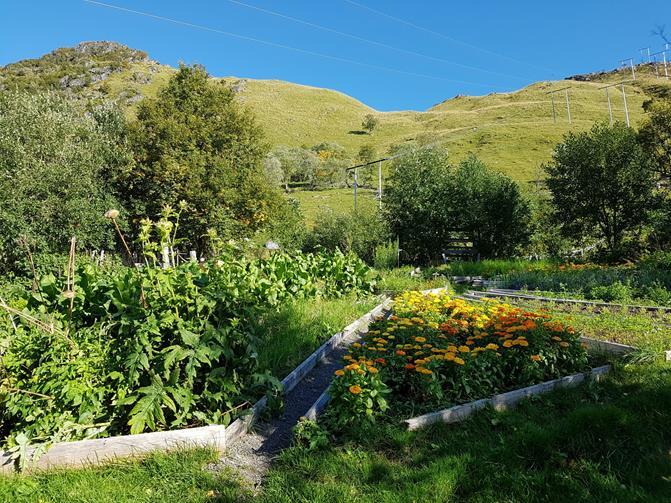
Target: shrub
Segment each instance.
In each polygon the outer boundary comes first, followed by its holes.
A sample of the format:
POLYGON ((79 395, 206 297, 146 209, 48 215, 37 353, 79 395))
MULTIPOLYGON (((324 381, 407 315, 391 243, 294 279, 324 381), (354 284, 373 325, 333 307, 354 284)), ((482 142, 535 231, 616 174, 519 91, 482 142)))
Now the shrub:
POLYGON ((399 237, 401 248, 409 254, 411 260, 426 262, 437 259, 455 232, 470 234, 476 239, 479 250, 484 257, 508 256, 514 253, 528 240, 530 212, 527 201, 522 197, 516 184, 504 175, 488 170, 485 165, 472 156, 455 168, 450 165, 446 150, 434 147, 417 148, 413 147, 401 153, 394 161, 391 168, 390 186, 387 192, 385 211, 392 232, 399 237))
POLYGON ((67 252, 70 236, 77 236, 78 246, 87 249, 114 248, 113 234, 103 217, 105 210, 116 205, 111 182, 117 172, 126 168, 132 159, 123 139, 123 118, 117 110, 108 106, 102 106, 88 113, 76 102, 55 94, 26 94, 4 91, 0 96, 0 273, 16 272, 25 274, 31 270, 27 259, 28 247, 33 254, 67 252))
POLYGON ((589 132, 569 133, 555 149, 552 162, 544 167, 547 173, 547 185, 552 195, 555 221, 560 225, 564 236, 601 239, 611 259, 616 259, 626 255, 623 247, 628 237, 637 240, 636 233, 648 220, 649 214, 658 205, 653 193, 655 185, 650 159, 638 142, 635 131, 618 122, 612 126, 597 123, 589 132))
POLYGON ((379 245, 375 247, 374 260, 374 267, 378 269, 392 269, 398 265, 399 243, 398 239, 379 245))
POLYGON ((376 247, 386 242, 389 236, 388 229, 385 222, 375 209, 368 211, 363 210, 356 213, 342 214, 329 211, 322 212, 317 216, 315 226, 307 242, 307 249, 315 249, 322 248, 328 250, 340 249, 346 252, 353 252, 369 264, 374 262, 376 247))

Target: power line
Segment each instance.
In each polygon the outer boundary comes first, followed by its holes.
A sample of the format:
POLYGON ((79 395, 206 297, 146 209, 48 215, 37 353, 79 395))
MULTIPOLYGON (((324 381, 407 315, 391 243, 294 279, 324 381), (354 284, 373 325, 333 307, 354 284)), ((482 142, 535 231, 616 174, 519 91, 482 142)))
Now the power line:
POLYGON ((493 85, 447 78, 372 64, 350 59, 309 50, 248 36, 236 33, 189 22, 150 13, 127 8, 94 0, 82 0, 85 2, 94 5, 148 17, 154 19, 188 27, 225 35, 231 37, 260 44, 313 56, 383 71, 417 77, 469 85, 474 85, 482 87, 491 87, 493 85))
POLYGON ((471 70, 520 80, 527 80, 529 79, 517 76, 490 70, 453 61, 442 58, 395 46, 342 31, 301 19, 275 11, 246 3, 238 0, 226 0, 230 3, 284 19, 300 24, 362 42, 407 54, 471 70))
POLYGON ((454 43, 490 54, 511 61, 545 71, 549 71, 554 73, 554 70, 522 61, 486 48, 469 43, 444 34, 414 23, 406 20, 386 13, 365 5, 359 3, 352 0, 342 0, 359 8, 367 10, 376 14, 425 32, 429 33, 454 43))

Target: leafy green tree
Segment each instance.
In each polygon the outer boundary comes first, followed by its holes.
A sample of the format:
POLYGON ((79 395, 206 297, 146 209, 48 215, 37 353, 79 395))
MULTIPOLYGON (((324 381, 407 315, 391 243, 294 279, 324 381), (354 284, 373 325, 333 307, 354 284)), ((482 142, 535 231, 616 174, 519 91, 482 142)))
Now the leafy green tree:
POLYGON ((320 161, 315 152, 311 150, 300 147, 295 147, 279 146, 274 149, 270 155, 276 158, 280 163, 282 174, 282 183, 287 191, 290 183, 306 184, 310 183, 319 167, 320 161))
POLYGON ((364 118, 361 125, 362 129, 370 134, 375 130, 379 123, 379 119, 372 114, 367 114, 364 118))
POLYGON ((529 203, 521 196, 518 185, 510 178, 500 173, 489 170, 483 162, 472 155, 459 164, 454 174, 454 196, 452 202, 454 219, 458 226, 474 237, 480 254, 489 257, 503 257, 512 255, 528 242, 531 216, 529 203))
POLYGON ((0 94, 0 269, 16 269, 24 259, 27 250, 17 242, 29 244, 33 252, 63 252, 68 249, 70 237, 75 236, 81 248, 109 248, 114 244, 112 230, 103 217, 107 209, 118 206, 111 186, 118 173, 125 171, 132 161, 129 149, 125 148, 123 115, 112 106, 102 106, 87 113, 81 105, 62 96, 50 93, 25 93, 5 92, 0 94))
POLYGON ((657 100, 646 106, 648 114, 646 119, 639 131, 639 140, 642 145, 653 161, 653 167, 658 174, 665 178, 671 177, 671 99, 657 100))
POLYGON ((398 236, 401 247, 412 260, 429 261, 438 257, 456 231, 472 235, 475 239, 481 255, 498 257, 512 254, 528 241, 530 212, 528 202, 522 197, 516 184, 504 175, 488 170, 485 165, 474 157, 470 157, 456 167, 450 165, 446 149, 435 147, 410 147, 402 151, 392 164, 385 204, 387 217, 393 234, 398 236))
POLYGON ((636 132, 620 123, 610 126, 602 123, 595 125, 589 132, 569 133, 555 149, 552 162, 545 166, 548 187, 551 193, 555 219, 561 226, 564 235, 580 239, 591 237, 603 240, 606 249, 613 258, 623 253, 622 247, 624 238, 641 228, 647 222, 649 213, 657 204, 653 193, 655 184, 650 161, 638 142, 636 132))
POLYGON ((133 143, 137 164, 122 182, 129 207, 132 211, 134 219, 158 214, 165 205, 176 205, 180 201, 186 201, 189 211, 182 216, 181 228, 191 246, 201 249, 205 248, 204 236, 208 228, 213 228, 222 236, 250 234, 267 223, 281 196, 268 182, 264 174, 262 163, 266 150, 261 131, 252 116, 235 102, 233 92, 223 83, 210 81, 204 67, 183 65, 156 97, 140 103, 133 131, 133 143))

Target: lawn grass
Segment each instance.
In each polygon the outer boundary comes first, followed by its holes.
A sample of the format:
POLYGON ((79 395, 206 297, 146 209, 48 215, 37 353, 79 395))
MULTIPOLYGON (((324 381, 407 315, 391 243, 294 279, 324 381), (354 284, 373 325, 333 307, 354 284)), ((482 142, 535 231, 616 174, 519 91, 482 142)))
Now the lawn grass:
POLYGON ((658 502, 671 500, 671 430, 668 426, 671 415, 671 364, 617 366, 605 380, 523 401, 517 409, 508 412, 482 411, 463 423, 440 425, 411 433, 393 423, 381 424, 348 439, 338 439, 323 450, 311 452, 297 446, 284 451, 269 473, 261 493, 254 497, 229 473, 210 473, 205 466, 216 457, 206 449, 153 455, 143 461, 130 461, 97 468, 57 471, 0 478, 0 501, 33 502, 187 502, 210 501, 310 502, 437 502, 460 501, 495 502, 632 502, 658 502))
POLYGON ((239 501, 240 496, 245 494, 244 488, 232 472, 213 472, 206 469, 207 464, 218 460, 218 453, 207 448, 166 453, 155 453, 142 460, 125 460, 99 467, 55 470, 28 475, 0 476, 0 503, 149 503, 178 502, 182 503, 239 501))
POLYGON ((516 411, 501 413, 488 410, 461 424, 441 425, 416 432, 408 432, 397 426, 380 426, 355 439, 312 454, 296 447, 285 451, 266 482, 263 501, 282 502, 304 501, 335 502, 476 501, 480 502, 587 501, 611 502, 650 501, 668 501, 671 496, 671 430, 667 427, 671 413, 671 365, 622 367, 603 382, 555 392, 544 397, 527 400, 516 411))
POLYGON ((375 296, 358 298, 353 295, 337 299, 298 299, 283 305, 278 311, 270 311, 256 321, 256 327, 262 335, 259 344, 259 368, 270 370, 273 375, 280 379, 287 375, 318 347, 332 336, 382 302, 382 298, 375 296))
MULTIPOLYGON (((331 211, 337 214, 344 214, 353 212, 354 208, 354 202, 353 189, 342 188, 334 189, 313 191, 305 190, 297 190, 288 194, 287 197, 292 198, 298 201, 307 226, 312 228, 319 214, 326 211, 331 211)), ((376 203, 375 196, 375 191, 368 189, 359 189, 357 197, 358 201, 358 208, 364 211, 369 210, 374 208, 376 203)))

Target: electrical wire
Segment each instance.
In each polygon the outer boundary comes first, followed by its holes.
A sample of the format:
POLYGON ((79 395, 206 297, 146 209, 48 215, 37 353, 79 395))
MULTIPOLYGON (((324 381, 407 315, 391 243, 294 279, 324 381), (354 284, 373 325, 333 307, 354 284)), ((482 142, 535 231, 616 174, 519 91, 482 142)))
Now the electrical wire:
POLYGON ((238 0, 226 0, 230 3, 294 22, 300 24, 348 38, 380 47, 442 63, 474 71, 516 79, 528 82, 529 78, 499 72, 457 62, 388 44, 359 36, 355 34, 345 32, 315 23, 284 14, 279 12, 246 3, 238 0))
POLYGON ((95 0, 82 0, 83 2, 97 6, 148 17, 154 19, 192 28, 211 32, 239 39, 308 55, 369 68, 377 70, 417 77, 448 82, 491 88, 492 84, 474 82, 448 78, 409 71, 378 65, 368 63, 309 50, 265 40, 211 27, 151 13, 127 8, 95 0))
POLYGON ((469 43, 433 30, 409 21, 386 13, 352 0, 342 0, 361 9, 367 10, 381 16, 411 27, 418 30, 423 31, 457 44, 473 49, 517 63, 545 71, 549 71, 555 74, 554 70, 544 67, 536 65, 505 55, 492 50, 469 43))

